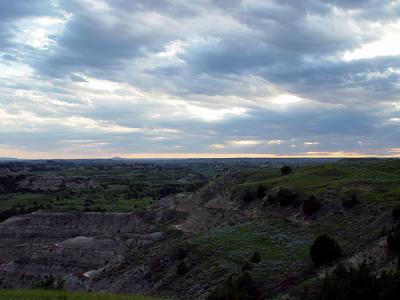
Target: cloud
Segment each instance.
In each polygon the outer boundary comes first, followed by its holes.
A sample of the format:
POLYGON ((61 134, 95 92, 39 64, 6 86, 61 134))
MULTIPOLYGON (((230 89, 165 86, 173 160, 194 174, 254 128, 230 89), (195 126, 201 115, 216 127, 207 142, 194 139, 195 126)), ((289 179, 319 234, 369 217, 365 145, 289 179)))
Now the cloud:
POLYGON ((271 145, 280 145, 285 142, 282 140, 270 140, 266 142, 268 143, 266 144, 271 145))
POLYGON ((223 144, 213 144, 209 146, 211 147, 210 148, 214 150, 217 149, 224 149, 225 147, 225 145, 223 144))
POLYGON ((258 145, 263 143, 263 141, 257 140, 231 140, 233 141, 229 141, 229 143, 234 145, 237 146, 249 146, 258 145))
POLYGON ((263 1, 259 0, 177 1, 162 0, 148 1, 39 0, 29 5, 20 1, 0 4, 0 90, 0 131, 2 143, 17 153, 41 155, 71 155, 74 151, 90 156, 127 156, 142 153, 203 153, 264 155, 385 155, 398 148, 399 124, 400 52, 398 48, 400 1, 355 0, 351 1, 263 1))

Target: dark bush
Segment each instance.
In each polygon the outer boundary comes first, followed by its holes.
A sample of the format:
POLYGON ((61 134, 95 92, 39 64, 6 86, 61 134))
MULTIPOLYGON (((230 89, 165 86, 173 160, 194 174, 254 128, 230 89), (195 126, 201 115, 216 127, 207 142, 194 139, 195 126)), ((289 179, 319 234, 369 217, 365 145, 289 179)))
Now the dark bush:
POLYGON ((33 286, 35 289, 54 290, 62 290, 64 285, 64 281, 62 280, 58 280, 51 275, 45 275, 41 280, 41 281, 35 283, 33 286))
POLYGON ((387 235, 387 243, 389 250, 397 254, 400 254, 400 228, 399 226, 387 235))
POLYGON ((265 197, 266 193, 266 188, 264 186, 260 185, 259 185, 257 189, 257 196, 259 199, 263 199, 265 197))
POLYGON ((167 186, 163 186, 159 191, 160 197, 165 197, 169 195, 174 194, 181 192, 182 192, 182 187, 178 185, 165 185, 167 186))
POLYGON ((191 250, 187 247, 182 247, 178 249, 177 249, 175 254, 175 258, 178 260, 182 260, 186 258, 190 251, 191 250))
POLYGON ((249 260, 253 263, 257 263, 261 262, 261 256, 259 252, 257 251, 253 253, 251 259, 249 260))
POLYGON ((271 204, 276 203, 278 201, 278 197, 274 195, 268 195, 267 198, 267 202, 271 204))
POLYGON ((389 250, 397 255, 397 270, 400 270, 400 227, 397 227, 396 229, 389 233, 389 234, 387 237, 387 242, 388 248, 389 250))
POLYGON ((353 269, 347 270, 343 265, 339 265, 330 276, 327 276, 324 281, 320 294, 319 299, 322 300, 335 299, 339 300, 352 299, 377 299, 374 291, 375 281, 373 277, 369 273, 367 268, 363 265, 358 269, 353 269))
POLYGON ((288 175, 292 172, 292 168, 289 166, 284 166, 280 169, 282 174, 284 175, 288 175))
POLYGON ((9 209, 2 211, 0 211, 0 222, 1 222, 11 217, 21 215, 30 213, 40 209, 44 209, 45 208, 41 205, 35 204, 33 207, 29 208, 23 208, 25 207, 20 208, 12 207, 9 209))
POLYGON ((340 247, 336 241, 332 238, 326 235, 320 235, 314 242, 310 249, 310 255, 316 267, 318 267, 324 264, 332 261, 337 259, 341 257, 341 251, 340 247))
POLYGON ((400 292, 400 274, 398 273, 391 274, 387 273, 383 273, 378 277, 369 272, 368 268, 364 263, 358 268, 353 268, 347 269, 340 264, 329 276, 325 277, 322 287, 319 293, 318 299, 321 300, 392 300, 398 299, 400 292))
POLYGON ((185 262, 183 261, 182 261, 178 264, 176 272, 178 276, 179 275, 183 275, 186 274, 189 270, 189 269, 185 262))
POLYGON ((277 198, 278 196, 278 200, 281 206, 288 206, 292 204, 298 198, 298 194, 295 192, 291 190, 285 188, 281 188, 278 193, 277 198))
POLYGON ((359 202, 359 201, 356 194, 352 193, 350 197, 346 197, 342 199, 342 203, 343 207, 347 208, 351 208, 360 203, 359 202))
POLYGON ((305 215, 310 216, 316 212, 321 208, 321 204, 317 198, 313 195, 311 195, 308 199, 303 202, 303 211, 305 215))
POLYGON ((397 206, 393 208, 392 213, 393 220, 395 220, 395 221, 400 219, 400 205, 397 205, 397 206))
POLYGON ((246 271, 236 279, 234 279, 234 276, 230 276, 224 283, 212 291, 209 295, 207 299, 210 300, 254 300, 258 298, 259 294, 258 288, 253 279, 250 272, 246 271))
MULTIPOLYGON (((172 258, 176 260, 183 260, 189 256, 189 254, 195 251, 196 247, 195 245, 188 243, 184 242, 175 248, 172 252, 172 258)), ((180 217, 180 213, 171 212, 168 217, 166 216, 170 223, 171 222, 178 222, 181 220, 180 217)))
POLYGON ((252 269, 252 268, 251 264, 247 261, 243 264, 242 269, 242 271, 251 271, 252 269))
POLYGON ((244 272, 237 280, 236 284, 238 291, 243 291, 244 293, 247 297, 243 297, 242 299, 256 299, 256 298, 258 294, 258 290, 256 285, 250 273, 251 272, 244 272))
POLYGON ((19 181, 20 181, 26 178, 26 175, 7 175, 3 176, 0 176, 0 193, 2 192, 7 193, 16 192, 19 190, 18 185, 19 181))
POLYGON ((247 189, 243 192, 242 199, 245 202, 251 202, 256 199, 256 196, 254 192, 249 189, 247 189))
POLYGON ((298 197, 293 201, 292 205, 294 205, 292 206, 296 208, 303 204, 302 200, 298 197))
POLYGON ((239 300, 240 295, 237 295, 236 286, 234 281, 233 276, 229 276, 229 278, 222 284, 211 291, 207 298, 209 300, 226 300, 230 299, 235 300, 239 300))

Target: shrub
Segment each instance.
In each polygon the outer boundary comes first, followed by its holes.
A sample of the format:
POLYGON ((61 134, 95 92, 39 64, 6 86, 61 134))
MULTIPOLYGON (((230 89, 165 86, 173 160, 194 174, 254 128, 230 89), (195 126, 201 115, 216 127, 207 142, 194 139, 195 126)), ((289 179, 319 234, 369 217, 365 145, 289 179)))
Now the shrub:
POLYGON ((356 194, 354 193, 348 198, 346 198, 342 199, 342 203, 343 207, 348 208, 350 208, 360 203, 359 202, 359 201, 356 194))
POLYGON ((254 192, 249 189, 246 189, 243 194, 242 199, 245 202, 251 202, 256 199, 256 197, 254 193, 254 192))
POLYGON ((292 205, 294 205, 292 206, 296 208, 303 204, 302 200, 298 197, 293 201, 292 205))
POLYGON ((236 290, 234 281, 231 275, 223 284, 222 284, 211 291, 207 298, 209 300, 226 300, 228 299, 237 300, 241 299, 236 295, 236 290))
POLYGON ((176 250, 175 257, 178 260, 182 260, 186 258, 189 252, 190 251, 186 248, 180 248, 176 250))
POLYGON ((41 205, 39 205, 35 204, 34 206, 30 208, 26 208, 22 207, 23 208, 18 208, 15 206, 11 207, 11 208, 0 212, 0 222, 1 222, 11 217, 19 215, 27 214, 35 211, 40 209, 44 209, 45 208, 41 205))
POLYGON ((252 268, 251 264, 247 261, 243 264, 242 269, 242 271, 251 271, 252 269, 252 268))
POLYGON ((0 193, 2 192, 7 193, 16 192, 19 190, 18 186, 18 182, 26 178, 26 175, 6 175, 4 176, 0 176, 0 193))
POLYGON ((236 284, 238 291, 243 291, 244 297, 241 299, 256 299, 258 294, 258 290, 256 285, 250 273, 250 272, 247 271, 242 274, 237 280, 236 284))
POLYGON ((332 273, 331 275, 327 276, 324 280, 320 294, 318 299, 322 300, 335 299, 339 300, 356 299, 377 299, 375 293, 375 282, 374 277, 370 275, 365 265, 361 265, 360 269, 353 269, 347 270, 343 265, 339 265, 332 273))
POLYGON ((64 285, 64 281, 62 280, 58 280, 51 275, 45 275, 42 280, 34 284, 33 286, 35 289, 52 290, 62 290, 64 285))
POLYGON ((282 174, 284 175, 288 175, 292 172, 292 168, 289 166, 284 166, 280 169, 282 174))
POLYGON ((337 259, 341 257, 341 251, 340 247, 336 241, 332 238, 327 235, 320 235, 314 242, 310 249, 310 255, 316 267, 318 267, 324 264, 332 261, 337 259))
POLYGON ((169 195, 174 194, 181 192, 182 192, 182 188, 178 185, 174 185, 170 184, 172 185, 163 186, 159 191, 160 197, 165 197, 169 195))
POLYGON ((308 216, 310 216, 316 212, 321 208, 321 204, 317 198, 313 195, 311 195, 308 199, 303 202, 303 212, 308 216))
POLYGON ((278 197, 274 195, 268 195, 267 198, 267 202, 271 204, 276 203, 278 201, 278 197))
POLYGON ((397 205, 397 206, 393 208, 392 212, 393 220, 395 220, 395 221, 400 219, 400 205, 397 205))
POLYGON ((177 267, 176 273, 178 274, 176 275, 182 275, 186 274, 189 270, 188 266, 186 264, 184 261, 181 261, 177 267))
POLYGON ((376 300, 397 300, 400 293, 400 275, 398 272, 393 274, 389 273, 383 273, 378 277, 369 272, 368 268, 364 263, 358 268, 353 268, 347 269, 340 264, 330 275, 325 277, 322 287, 317 298, 320 300, 351 300, 355 299, 376 300))
MULTIPOLYGON (((183 260, 188 257, 189 254, 194 250, 196 246, 195 246, 192 244, 191 244, 184 242, 176 247, 172 252, 172 258, 179 261, 183 260)), ((166 216, 168 220, 168 221, 175 222, 175 220, 179 221, 179 215, 174 215, 174 213, 172 213, 168 216, 166 216)))
POLYGON ((264 186, 260 185, 259 185, 257 189, 257 196, 259 199, 263 199, 264 198, 266 194, 266 190, 264 186))
POLYGON ((231 275, 224 283, 213 290, 209 295, 207 299, 210 300, 254 300, 258 298, 259 292, 257 287, 249 271, 245 271, 241 276, 236 279, 231 275))
POLYGON ((253 263, 257 263, 261 262, 261 256, 259 252, 257 251, 253 253, 251 259, 249 260, 253 263))
POLYGON ((400 227, 398 226, 397 228, 388 234, 387 238, 387 242, 389 250, 395 253, 400 254, 400 227))
POLYGON ((285 188, 281 188, 278 193, 277 198, 278 196, 278 200, 281 206, 288 206, 292 204, 298 198, 298 194, 295 192, 291 190, 285 188))

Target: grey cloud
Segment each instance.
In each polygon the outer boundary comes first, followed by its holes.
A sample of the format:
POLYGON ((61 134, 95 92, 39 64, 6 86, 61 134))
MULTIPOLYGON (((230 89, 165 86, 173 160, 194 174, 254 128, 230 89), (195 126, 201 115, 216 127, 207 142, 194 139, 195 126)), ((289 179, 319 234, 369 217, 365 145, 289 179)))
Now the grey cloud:
POLYGON ((37 16, 44 15, 49 12, 53 10, 52 8, 51 1, 47 0, 36 0, 32 1, 28 4, 22 1, 0 1, 0 19, 2 22, 12 20, 29 16, 37 16))
POLYGON ((70 72, 91 70, 92 73, 99 74, 103 77, 108 78, 120 70, 127 61, 146 55, 147 51, 155 52, 162 50, 166 42, 172 39, 173 32, 168 29, 164 29, 161 25, 153 24, 148 20, 149 16, 142 13, 145 9, 138 3, 130 5, 125 1, 110 2, 110 5, 119 4, 112 7, 110 11, 93 13, 93 11, 83 7, 78 2, 70 1, 64 1, 65 8, 74 16, 67 24, 64 34, 55 39, 58 45, 55 53, 40 60, 34 66, 43 73, 52 76, 62 77, 70 72))
POLYGON ((3 56, 2 54, 2 59, 8 61, 17 61, 17 58, 15 56, 8 54, 4 54, 3 56))
POLYGON ((84 78, 74 74, 71 74, 70 77, 71 80, 77 82, 87 82, 84 78))
POLYGON ((121 153, 148 152, 208 152, 211 144, 228 143, 226 148, 217 151, 282 153, 286 154, 310 151, 382 151, 383 147, 396 147, 396 138, 400 134, 398 124, 387 122, 390 118, 398 118, 398 112, 390 111, 384 104, 398 99, 400 73, 386 70, 400 68, 400 56, 382 57, 345 61, 338 57, 342 52, 356 49, 367 43, 380 38, 383 31, 369 29, 370 22, 379 22, 383 27, 399 16, 400 6, 377 0, 331 1, 224 1, 143 1, 111 0, 105 2, 108 8, 101 10, 85 6, 83 1, 59 1, 58 9, 46 1, 36 1, 31 6, 21 1, 0 2, 0 25, 8 30, 0 32, 0 48, 2 60, 6 65, 25 64, 33 69, 32 78, 0 79, 0 86, 7 91, 0 96, 0 108, 15 117, 22 112, 33 113, 35 121, 50 118, 64 119, 75 117, 144 130, 112 132, 68 126, 63 123, 17 134, 2 132, 3 143, 39 150, 68 148, 68 144, 59 141, 76 139, 93 140, 102 143, 99 149, 121 153), (58 16, 65 12, 70 13, 71 17, 60 34, 52 37, 56 43, 48 52, 15 43, 16 23, 31 16, 58 16), (240 106, 246 110, 246 114, 232 115, 211 121, 184 114, 180 106, 166 103, 173 100, 193 105, 201 109, 229 109, 240 106), (129 85, 143 95, 132 99, 125 93, 121 99, 120 91, 95 91, 86 94, 80 90, 90 83, 90 78, 104 79, 129 85), (311 103, 289 105, 283 109, 267 106, 264 100, 280 93, 290 93, 315 101, 311 103), (281 140, 286 141, 279 145, 262 144, 247 148, 229 147, 229 140, 281 140), (179 134, 159 134, 146 129, 159 128, 179 130, 179 134), (345 12, 352 10, 350 22, 334 14, 337 7, 345 12), (316 140, 319 144, 306 146, 303 142, 316 140), (171 53, 163 57, 159 54, 169 48, 171 53), (290 144, 296 144, 296 148, 290 148, 290 144), (23 92, 28 96, 17 96, 23 92))
POLYGON ((264 76, 269 80, 290 86, 292 92, 299 93, 318 100, 338 103, 350 101, 373 102, 392 99, 396 98, 399 91, 398 80, 399 82, 399 74, 394 73, 381 77, 371 78, 371 74, 378 73, 382 74, 390 68, 400 68, 400 57, 396 56, 357 60, 349 62, 335 62, 329 61, 317 63, 302 63, 290 70, 280 69, 275 69, 277 73, 265 71, 264 76))
MULTIPOLYGON (((333 4, 337 6, 351 8, 357 8, 362 7, 368 5, 370 5, 375 2, 376 3, 377 1, 372 0, 328 0, 324 1, 324 2, 333 4)), ((379 1, 381 4, 388 1, 379 1)))
POLYGON ((28 3, 21 1, 0 1, 0 26, 2 29, 0 33, 0 51, 12 48, 15 52, 15 46, 13 40, 18 33, 15 22, 29 17, 36 17, 41 16, 54 15, 56 11, 50 0, 35 0, 28 3))
POLYGON ((107 3, 112 6, 117 8, 123 11, 137 11, 146 12, 150 11, 165 15, 169 15, 175 17, 182 17, 189 18, 194 16, 198 14, 198 10, 201 6, 200 1, 197 5, 194 0, 190 2, 182 0, 155 0, 151 1, 141 0, 134 1, 124 0, 108 0, 107 3))

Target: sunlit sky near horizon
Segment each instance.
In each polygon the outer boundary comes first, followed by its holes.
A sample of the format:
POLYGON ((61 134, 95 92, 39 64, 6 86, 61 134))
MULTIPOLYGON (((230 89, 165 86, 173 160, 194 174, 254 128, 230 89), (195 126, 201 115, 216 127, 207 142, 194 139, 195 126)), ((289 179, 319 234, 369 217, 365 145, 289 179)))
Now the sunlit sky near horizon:
POLYGON ((400 1, 372 0, 242 0, 187 1, 179 0, 32 0, 0 1, 0 157, 38 158, 191 157, 366 156, 400 156, 400 1))

